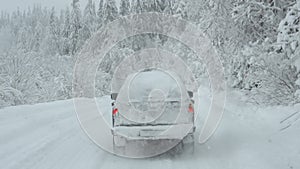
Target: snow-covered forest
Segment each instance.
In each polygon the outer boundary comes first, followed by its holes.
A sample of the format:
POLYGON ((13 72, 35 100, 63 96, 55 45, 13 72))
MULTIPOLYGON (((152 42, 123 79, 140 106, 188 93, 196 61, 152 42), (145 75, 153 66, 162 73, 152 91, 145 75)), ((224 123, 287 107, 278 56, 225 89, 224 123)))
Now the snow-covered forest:
MULTIPOLYGON (((72 97, 72 75, 77 53, 81 50, 84 43, 98 30, 105 25, 120 17, 132 14, 147 12, 161 12, 185 19, 195 24, 209 36, 221 57, 222 62, 225 69, 228 87, 240 90, 248 96, 250 103, 273 105, 284 104, 282 105, 300 103, 300 0, 234 0, 230 1, 214 0, 122 0, 118 3, 114 0, 89 0, 85 7, 81 8, 78 0, 70 0, 70 5, 63 10, 58 11, 54 8, 45 7, 38 4, 30 7, 26 10, 18 10, 11 13, 1 12, 0 23, 0 107, 24 104, 30 104, 55 100, 67 99, 72 97)), ((99 69, 104 70, 100 78, 109 79, 111 74, 112 65, 119 59, 134 51, 139 50, 154 43, 165 48, 171 48, 179 43, 162 35, 148 34, 136 36, 124 41, 108 54, 105 63, 101 63, 99 69)), ((197 70, 196 78, 205 74, 200 61, 194 59, 188 50, 181 46, 187 61, 193 69, 197 70)), ((106 88, 107 84, 97 83, 100 94, 106 88)), ((173 48, 174 52, 179 54, 178 48, 173 48)))

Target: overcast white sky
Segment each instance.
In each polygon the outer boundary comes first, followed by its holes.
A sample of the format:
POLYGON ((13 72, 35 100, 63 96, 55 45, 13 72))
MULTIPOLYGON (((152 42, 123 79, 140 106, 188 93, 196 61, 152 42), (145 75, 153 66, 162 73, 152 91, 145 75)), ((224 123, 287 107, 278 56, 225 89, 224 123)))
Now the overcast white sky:
MULTIPOLYGON (((58 10, 64 9, 66 6, 71 4, 72 0, 0 0, 0 11, 5 11, 10 12, 14 11, 19 7, 21 10, 26 9, 30 6, 33 6, 33 4, 40 4, 43 6, 51 7, 53 6, 58 10)), ((86 4, 89 1, 87 0, 80 0, 81 8, 83 8, 86 4)), ((94 0, 98 6, 98 2, 101 0, 94 0)))

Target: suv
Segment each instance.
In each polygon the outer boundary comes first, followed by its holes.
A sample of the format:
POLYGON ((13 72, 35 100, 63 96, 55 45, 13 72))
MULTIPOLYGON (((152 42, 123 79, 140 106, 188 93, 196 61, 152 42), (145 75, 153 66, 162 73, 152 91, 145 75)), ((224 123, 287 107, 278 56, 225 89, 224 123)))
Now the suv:
POLYGON ((114 151, 124 155, 131 154, 150 156, 161 154, 169 150, 182 150, 187 147, 192 151, 194 147, 194 137, 193 135, 195 130, 194 121, 194 101, 193 97, 194 93, 186 90, 180 78, 171 72, 167 72, 155 69, 150 69, 129 75, 124 82, 122 87, 118 93, 111 93, 112 105, 112 130, 114 151))

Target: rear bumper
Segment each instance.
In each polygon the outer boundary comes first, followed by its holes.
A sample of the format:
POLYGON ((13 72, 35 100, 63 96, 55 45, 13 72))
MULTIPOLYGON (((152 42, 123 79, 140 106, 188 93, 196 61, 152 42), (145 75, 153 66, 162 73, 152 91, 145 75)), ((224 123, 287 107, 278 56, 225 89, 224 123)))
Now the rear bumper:
POLYGON ((192 124, 177 124, 175 125, 170 125, 148 126, 119 126, 112 129, 112 133, 114 138, 114 143, 119 144, 117 145, 121 146, 127 143, 124 142, 133 141, 139 141, 146 140, 150 141, 157 140, 182 140, 189 135, 192 135, 195 131, 195 126, 192 124))
POLYGON ((128 156, 145 157, 159 155, 164 153, 176 147, 182 147, 186 148, 189 147, 193 147, 194 143, 194 135, 195 127, 191 124, 180 124, 178 125, 156 126, 138 126, 132 127, 134 126, 122 127, 116 127, 112 130, 113 136, 113 143, 114 153, 119 155, 128 156))

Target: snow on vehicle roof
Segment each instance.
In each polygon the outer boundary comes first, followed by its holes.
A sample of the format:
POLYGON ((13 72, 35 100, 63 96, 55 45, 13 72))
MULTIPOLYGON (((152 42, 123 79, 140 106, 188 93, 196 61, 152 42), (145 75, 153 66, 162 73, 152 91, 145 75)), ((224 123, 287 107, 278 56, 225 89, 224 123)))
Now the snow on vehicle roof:
MULTIPOLYGON (((183 92, 187 93, 187 91, 180 86, 184 86, 180 79, 176 74, 167 71, 157 70, 147 70, 142 72, 134 73, 127 77, 121 90, 128 90, 128 98, 130 102, 141 101, 148 101, 153 97, 156 99, 171 100, 175 101, 175 100, 179 101, 181 97, 181 93, 183 92)), ((155 100, 158 101, 163 101, 161 100, 155 100)))

